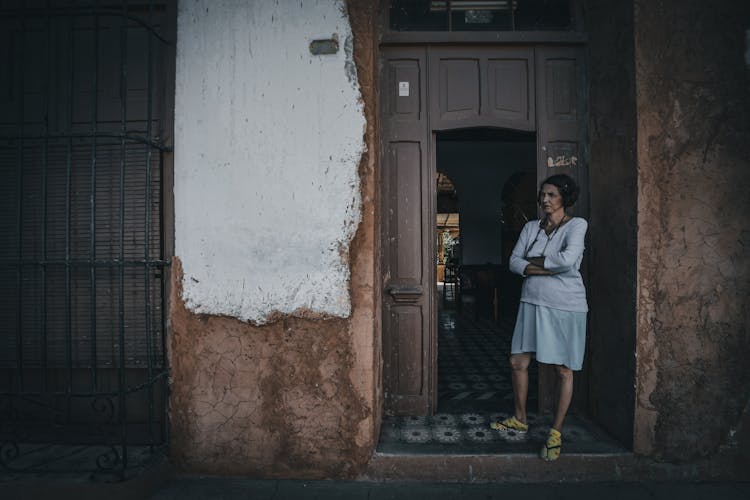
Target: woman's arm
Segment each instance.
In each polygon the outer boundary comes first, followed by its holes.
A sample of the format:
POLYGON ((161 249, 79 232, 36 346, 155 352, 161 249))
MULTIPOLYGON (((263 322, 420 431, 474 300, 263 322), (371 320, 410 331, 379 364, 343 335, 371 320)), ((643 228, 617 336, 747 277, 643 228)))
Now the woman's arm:
POLYGON ((545 276, 552 275, 556 274, 556 272, 546 269, 540 266, 533 263, 530 263, 525 270, 524 275, 529 276, 545 276))
POLYGON ((526 269, 524 275, 553 275, 557 273, 553 271, 544 268, 545 257, 534 257, 528 259, 529 264, 526 269))
POLYGON ((527 223, 523 228, 515 245, 509 260, 509 268, 511 272, 522 276, 526 274, 526 269, 530 263, 524 258, 524 253, 529 242, 530 234, 530 223, 527 223))
POLYGON ((572 225, 568 229, 564 243, 560 250, 544 257, 542 261, 535 263, 546 269, 558 273, 564 272, 573 268, 584 252, 585 244, 585 235, 588 227, 586 219, 578 218, 568 223, 572 225))

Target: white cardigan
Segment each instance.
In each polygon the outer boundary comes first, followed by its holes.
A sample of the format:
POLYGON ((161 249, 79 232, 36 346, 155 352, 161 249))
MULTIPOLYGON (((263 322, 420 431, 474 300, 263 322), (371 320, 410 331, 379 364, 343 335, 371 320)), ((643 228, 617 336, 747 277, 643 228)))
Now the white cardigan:
POLYGON ((510 258, 509 267, 512 272, 523 276, 526 267, 529 263, 525 258, 545 256, 544 267, 557 274, 547 276, 527 276, 523 283, 521 297, 522 302, 568 311, 588 312, 585 287, 579 270, 585 246, 584 240, 588 225, 586 219, 574 217, 548 236, 540 227, 540 220, 529 221, 523 228, 510 258))

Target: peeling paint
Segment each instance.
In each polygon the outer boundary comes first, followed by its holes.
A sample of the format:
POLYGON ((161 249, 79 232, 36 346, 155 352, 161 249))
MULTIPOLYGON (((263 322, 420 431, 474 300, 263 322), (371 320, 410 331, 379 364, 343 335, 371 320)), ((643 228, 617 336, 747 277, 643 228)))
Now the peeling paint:
POLYGON ((344 48, 346 56, 346 66, 345 64, 347 79, 351 82, 357 82, 356 66, 353 59, 353 36, 350 35, 346 37, 344 48))
POLYGON ((186 279, 182 287, 187 309, 200 314, 226 315, 261 325, 282 314, 303 317, 347 317, 351 314, 348 249, 361 219, 358 167, 366 146, 362 142, 365 120, 356 70, 352 61, 352 32, 341 1, 321 0, 306 2, 300 8, 284 3, 197 0, 179 3, 175 117, 175 253, 182 259, 186 279), (311 40, 332 37, 346 39, 345 50, 321 57, 309 54, 311 40))
POLYGON ((348 477, 369 451, 372 439, 361 447, 354 442, 361 426, 371 415, 372 403, 363 398, 352 383, 349 375, 354 365, 350 328, 345 319, 321 321, 286 317, 264 327, 252 326, 232 318, 192 315, 180 299, 180 261, 175 258, 171 321, 173 334, 170 340, 171 380, 170 417, 172 432, 172 456, 182 469, 221 474, 252 474, 270 477, 348 477))

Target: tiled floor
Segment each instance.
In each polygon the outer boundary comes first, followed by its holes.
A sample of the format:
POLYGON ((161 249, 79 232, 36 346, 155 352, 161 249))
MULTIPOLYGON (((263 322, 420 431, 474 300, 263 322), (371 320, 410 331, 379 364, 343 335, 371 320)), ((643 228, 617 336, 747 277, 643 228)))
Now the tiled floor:
MULTIPOLYGON (((552 417, 529 412, 530 431, 525 437, 502 435, 489 427, 490 422, 506 418, 513 412, 513 396, 508 359, 513 326, 513 318, 501 319, 499 323, 483 318, 475 318, 471 310, 459 315, 455 309, 450 307, 439 311, 438 334, 438 412, 430 417, 384 417, 378 449, 380 453, 443 454, 525 453, 538 451, 545 439, 552 417)), ((592 423, 577 415, 569 415, 566 420, 563 436, 563 453, 605 453, 626 451, 592 423)), ((531 363, 528 408, 536 409, 536 364, 531 363)))
MULTIPOLYGON (((499 323, 483 317, 476 318, 469 309, 462 315, 451 308, 439 311, 438 332, 438 377, 439 411, 493 408, 497 411, 510 411, 513 407, 513 397, 509 363, 508 359, 513 326, 513 319, 501 319, 499 323)), ((536 370, 532 369, 530 373, 530 389, 528 403, 529 408, 536 408, 536 370)))

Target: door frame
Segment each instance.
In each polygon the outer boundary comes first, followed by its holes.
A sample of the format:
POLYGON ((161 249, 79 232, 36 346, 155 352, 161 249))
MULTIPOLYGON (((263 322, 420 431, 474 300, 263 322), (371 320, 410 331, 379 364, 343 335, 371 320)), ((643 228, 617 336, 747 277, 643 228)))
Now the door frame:
MULTIPOLYGON (((572 44, 567 38, 563 47, 555 43, 510 43, 476 44, 468 43, 445 46, 424 42, 415 44, 389 43, 382 44, 380 54, 381 82, 381 99, 379 112, 381 117, 381 192, 386 193, 381 198, 381 210, 385 217, 389 214, 387 187, 389 169, 387 165, 389 152, 386 147, 389 137, 386 110, 392 98, 389 88, 391 75, 382 75, 388 68, 387 59, 392 54, 402 52, 413 55, 421 53, 423 79, 420 83, 420 91, 424 91, 420 111, 424 113, 419 120, 422 131, 423 156, 421 160, 424 170, 423 186, 429 186, 428 199, 422 216, 426 221, 425 236, 422 241, 422 253, 427 264, 423 275, 427 278, 423 291, 426 295, 424 321, 428 323, 428 340, 424 348, 423 358, 427 364, 424 368, 422 380, 428 386, 423 393, 426 400, 417 414, 432 414, 437 406, 437 295, 434 291, 436 250, 433 243, 435 239, 436 193, 434 187, 424 179, 432 180, 437 175, 435 137, 439 131, 473 127, 493 127, 535 132, 537 151, 537 183, 552 173, 546 165, 547 143, 556 137, 547 130, 552 127, 540 115, 544 110, 539 104, 544 87, 540 85, 544 70, 541 54, 575 54, 573 58, 578 62, 576 78, 576 100, 581 106, 577 121, 583 123, 584 130, 578 130, 579 149, 577 153, 582 157, 583 167, 569 172, 565 169, 555 169, 554 173, 572 173, 588 184, 588 135, 584 132, 588 114, 586 98, 583 88, 586 81, 586 63, 581 37, 572 44), (460 53, 477 54, 477 58, 496 53, 517 54, 524 51, 528 53, 528 73, 530 122, 523 123, 516 127, 504 120, 488 120, 486 116, 476 120, 462 118, 453 125, 450 120, 437 120, 435 114, 435 78, 441 78, 431 63, 434 53, 440 51, 456 51, 460 53), (429 242, 429 249, 423 248, 429 242)), ((381 267, 384 273, 381 296, 383 366, 381 370, 384 396, 383 413, 404 414, 399 410, 389 406, 389 359, 388 320, 386 316, 388 286, 387 282, 388 223, 384 216, 383 223, 385 230, 381 232, 381 267)), ((552 369, 540 374, 540 410, 550 410, 553 403, 551 396, 555 382, 552 369)), ((587 199, 576 214, 587 215, 588 205, 587 199)), ((486 88, 486 81, 480 84, 486 88)))

